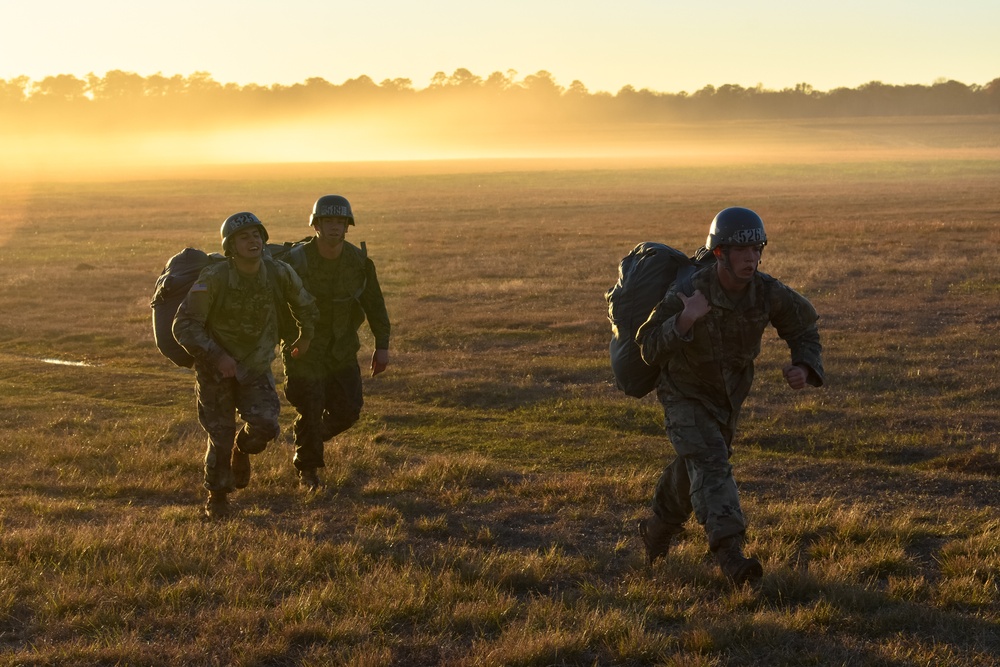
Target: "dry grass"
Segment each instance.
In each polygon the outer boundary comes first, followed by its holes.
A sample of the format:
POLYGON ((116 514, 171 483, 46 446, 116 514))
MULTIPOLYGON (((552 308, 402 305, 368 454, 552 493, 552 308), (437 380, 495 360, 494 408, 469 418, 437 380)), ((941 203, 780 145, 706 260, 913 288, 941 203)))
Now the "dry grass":
POLYGON ((924 160, 722 167, 425 172, 354 176, 326 166, 309 177, 262 169, 256 177, 11 185, 0 197, 0 463, 7 472, 0 485, 0 664, 708 665, 989 665, 1000 650, 1000 519, 994 506, 1000 490, 997 432, 999 161, 938 161, 929 153, 924 160), (251 487, 236 496, 241 512, 229 522, 207 523, 200 518, 202 434, 195 420, 191 375, 171 368, 152 346, 147 299, 164 259, 187 244, 214 249, 218 224, 236 209, 258 212, 276 240, 301 238, 312 201, 327 190, 348 194, 359 218, 351 237, 365 240, 378 267, 395 325, 391 371, 368 383, 363 422, 329 447, 326 494, 306 499, 294 487, 288 433, 256 459, 251 487), (829 383, 823 390, 792 394, 780 385, 781 342, 768 339, 737 444, 736 468, 751 526, 750 549, 764 560, 766 575, 760 587, 732 589, 707 557, 704 538, 693 524, 665 563, 647 569, 632 528, 669 453, 654 400, 630 400, 610 387, 603 292, 614 282, 617 261, 638 240, 660 240, 694 251, 716 209, 737 203, 758 209, 769 225, 764 269, 805 292, 821 312, 829 383), (45 358, 87 362, 90 366, 52 366, 45 358))

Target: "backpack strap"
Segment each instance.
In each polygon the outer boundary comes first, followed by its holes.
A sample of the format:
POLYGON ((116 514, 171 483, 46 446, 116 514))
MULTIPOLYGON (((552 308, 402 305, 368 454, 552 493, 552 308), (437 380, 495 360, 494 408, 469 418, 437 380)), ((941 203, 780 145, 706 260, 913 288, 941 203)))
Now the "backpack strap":
POLYGON ((693 256, 689 257, 689 263, 683 265, 678 269, 675 280, 681 291, 687 296, 691 296, 693 292, 693 276, 697 271, 706 266, 714 264, 716 260, 712 252, 702 245, 693 256))
POLYGON ((678 286, 685 296, 691 296, 693 293, 693 276, 698 267, 692 264, 679 267, 676 278, 678 286))
POLYGON ((367 272, 366 268, 367 253, 367 249, 365 241, 361 241, 360 244, 362 267, 362 269, 364 276, 361 287, 352 295, 352 299, 360 304, 360 299, 367 287, 367 272))
POLYGON ((267 278, 275 303, 276 310, 285 302, 281 287, 280 280, 278 273, 279 270, 275 261, 265 257, 263 261, 266 271, 267 278))
POLYGON ((278 267, 276 261, 269 259, 265 259, 267 278, 271 288, 274 308, 279 337, 290 341, 296 339, 299 330, 291 310, 282 291, 278 267))
POLYGON ((209 320, 213 320, 220 310, 222 301, 226 292, 228 291, 229 283, 229 262, 227 258, 225 263, 226 267, 226 270, 221 270, 224 275, 222 282, 223 289, 217 294, 210 307, 209 313, 206 317, 206 325, 209 320))
POLYGON ((287 254, 287 263, 291 265, 300 276, 308 270, 308 260, 304 244, 301 243, 293 245, 287 254))

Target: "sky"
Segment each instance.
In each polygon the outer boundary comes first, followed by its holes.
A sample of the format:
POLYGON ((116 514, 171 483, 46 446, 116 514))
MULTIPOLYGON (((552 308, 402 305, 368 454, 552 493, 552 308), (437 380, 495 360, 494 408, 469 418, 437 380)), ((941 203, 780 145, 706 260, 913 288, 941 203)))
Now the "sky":
POLYGON ((273 0, 0 0, 0 80, 26 76, 36 81, 55 74, 102 75, 113 70, 170 76, 207 72, 220 83, 291 85, 315 76, 337 84, 366 74, 377 83, 386 79, 409 78, 416 89, 425 88, 437 71, 449 75, 461 67, 484 78, 495 72, 516 72, 515 80, 545 70, 563 87, 579 80, 591 92, 618 92, 623 86, 673 93, 729 84, 780 90, 805 82, 822 91, 874 82, 929 85, 942 78, 983 85, 1000 76, 1000 3, 995 0, 841 0, 833 4, 799 0, 720 0, 702 3, 691 0, 508 0, 488 3, 471 0, 273 0))

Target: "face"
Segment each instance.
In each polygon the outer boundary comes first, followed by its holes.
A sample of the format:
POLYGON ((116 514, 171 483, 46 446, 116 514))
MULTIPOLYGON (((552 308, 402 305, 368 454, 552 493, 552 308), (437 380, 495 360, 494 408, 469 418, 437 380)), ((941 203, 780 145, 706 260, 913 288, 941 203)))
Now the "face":
POLYGON ((347 218, 333 217, 319 218, 313 222, 313 227, 316 229, 317 235, 320 239, 332 245, 342 242, 345 238, 349 224, 347 218))
POLYGON ((728 250, 728 267, 723 267, 730 269, 732 277, 737 281, 746 283, 750 281, 756 273, 761 257, 763 249, 763 245, 755 245, 751 246, 731 246, 728 250))
POLYGON ((229 246, 232 253, 236 258, 251 259, 255 259, 261 257, 263 246, 263 241, 258 227, 251 227, 237 231, 230 237, 229 246))

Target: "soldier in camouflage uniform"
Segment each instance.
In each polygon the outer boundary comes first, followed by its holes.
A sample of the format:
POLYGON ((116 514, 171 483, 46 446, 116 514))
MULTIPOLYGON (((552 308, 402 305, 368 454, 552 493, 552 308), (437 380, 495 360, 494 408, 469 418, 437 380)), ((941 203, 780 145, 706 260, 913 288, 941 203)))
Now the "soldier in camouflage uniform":
POLYGON ((759 579, 763 573, 759 560, 742 554, 746 525, 729 458, 740 409, 750 390, 763 332, 769 323, 790 348, 791 360, 782 371, 787 382, 795 390, 824 384, 816 310, 802 295, 757 269, 767 239, 761 218, 748 208, 732 207, 721 211, 712 222, 706 245, 717 261, 695 272, 688 295, 675 283, 636 334, 645 362, 662 367, 657 394, 664 408, 666 429, 676 455, 657 481, 650 517, 639 522, 639 530, 650 563, 667 554, 672 538, 682 532, 682 526, 693 511, 724 574, 735 583, 759 579))
POLYGON ((325 195, 316 201, 309 221, 316 235, 289 256, 289 261, 300 275, 306 289, 315 296, 320 313, 314 337, 307 353, 294 354, 294 344, 285 344, 282 352, 286 375, 285 396, 298 412, 294 425, 295 449, 293 464, 298 472, 301 486, 308 491, 318 491, 322 486, 317 470, 324 467, 324 443, 352 426, 359 418, 363 403, 362 381, 357 356, 360 346, 358 328, 366 319, 375 341, 370 367, 373 376, 385 371, 389 360, 390 323, 374 264, 365 251, 344 240, 348 227, 356 225, 348 199, 338 195, 325 195))
POLYGON ((228 260, 206 266, 177 311, 173 325, 174 338, 195 358, 196 386, 199 420, 208 435, 204 484, 210 494, 204 511, 211 518, 228 514, 228 493, 247 486, 250 478, 250 455, 259 453, 279 434, 279 401, 271 368, 279 338, 279 326, 298 326, 298 340, 293 344, 300 350, 307 350, 318 314, 313 297, 305 291, 298 276, 286 263, 263 257, 268 232, 253 213, 241 212, 228 217, 221 227, 222 245, 228 260), (246 422, 237 433, 236 413, 246 422))

